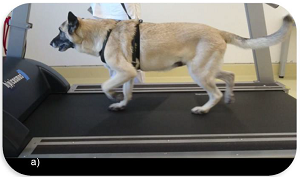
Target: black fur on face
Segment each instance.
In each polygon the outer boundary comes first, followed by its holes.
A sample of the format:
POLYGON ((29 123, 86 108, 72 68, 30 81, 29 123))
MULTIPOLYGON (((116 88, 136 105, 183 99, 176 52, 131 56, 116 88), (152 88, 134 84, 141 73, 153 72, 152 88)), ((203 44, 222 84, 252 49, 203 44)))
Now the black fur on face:
POLYGON ((70 48, 74 48, 74 42, 73 44, 70 40, 69 41, 66 37, 65 33, 59 29, 60 33, 59 31, 58 37, 57 35, 51 42, 50 45, 55 48, 59 48, 59 51, 63 52, 64 51, 65 51, 70 48))

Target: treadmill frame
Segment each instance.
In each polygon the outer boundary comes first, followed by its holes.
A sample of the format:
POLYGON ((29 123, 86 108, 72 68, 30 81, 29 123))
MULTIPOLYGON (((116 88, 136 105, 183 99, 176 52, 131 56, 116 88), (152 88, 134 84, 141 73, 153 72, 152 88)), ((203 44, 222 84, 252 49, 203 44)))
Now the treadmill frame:
POLYGON ((48 146, 67 145, 75 147, 79 145, 87 145, 91 146, 96 145, 113 145, 118 144, 122 145, 135 144, 143 145, 156 144, 171 144, 200 143, 233 143, 238 146, 239 144, 246 143, 255 143, 259 148, 259 143, 272 142, 292 142, 296 141, 296 133, 253 133, 249 134, 217 134, 195 135, 170 135, 148 136, 103 136, 71 137, 45 137, 33 138, 24 150, 20 155, 19 158, 294 158, 296 153, 296 149, 260 150, 255 149, 253 150, 238 150, 230 151, 226 150, 206 151, 175 152, 134 152, 90 153, 78 153, 46 154, 33 154, 34 150, 39 146, 48 146))
MULTIPOLYGON (((133 92, 137 93, 150 92, 196 92, 194 91, 201 92, 205 92, 205 90, 194 83, 156 83, 142 84, 138 83, 140 84, 134 84, 133 92)), ((273 83, 267 83, 247 82, 239 82, 234 85, 233 91, 276 91, 283 91, 288 94, 289 90, 289 89, 285 87, 286 86, 281 83, 277 82, 273 83)), ((69 93, 104 93, 101 87, 101 84, 73 84, 68 92, 69 93), (79 88, 81 87, 86 87, 84 88, 79 88)), ((225 91, 226 87, 225 83, 221 82, 216 83, 218 87, 221 91, 225 91)), ((113 90, 117 92, 122 92, 122 87, 120 87, 113 90)))

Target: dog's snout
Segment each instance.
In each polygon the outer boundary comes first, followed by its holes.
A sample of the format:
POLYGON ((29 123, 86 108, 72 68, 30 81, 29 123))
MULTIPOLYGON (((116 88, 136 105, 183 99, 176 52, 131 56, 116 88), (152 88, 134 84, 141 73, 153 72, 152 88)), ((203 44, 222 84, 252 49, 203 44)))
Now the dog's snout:
POLYGON ((52 40, 50 43, 50 46, 54 47, 53 44, 54 46, 54 42, 52 40))
POLYGON ((53 38, 51 42, 50 43, 50 44, 53 48, 57 48, 59 46, 60 34, 59 34, 54 38, 53 38))
POLYGON ((57 46, 54 40, 53 39, 50 43, 50 47, 51 46, 55 48, 57 47, 57 46))

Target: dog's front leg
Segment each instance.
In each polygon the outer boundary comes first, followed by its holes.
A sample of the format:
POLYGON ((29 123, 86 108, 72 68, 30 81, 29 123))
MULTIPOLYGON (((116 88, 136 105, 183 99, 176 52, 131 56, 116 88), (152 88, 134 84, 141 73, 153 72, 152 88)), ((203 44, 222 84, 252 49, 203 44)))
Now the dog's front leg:
POLYGON ((124 99, 120 102, 119 103, 115 103, 109 106, 109 110, 114 111, 116 111, 123 110, 129 101, 131 100, 132 96, 133 83, 133 79, 129 80, 131 81, 127 81, 127 82, 123 84, 123 91, 124 99))
POLYGON ((114 93, 112 90, 117 87, 123 84, 124 84, 123 89, 124 98, 121 102, 117 103, 115 103, 109 106, 109 110, 116 111, 123 110, 132 96, 131 94, 133 85, 133 79, 137 74, 136 70, 135 69, 130 71, 124 72, 125 71, 119 72, 121 71, 116 71, 116 74, 111 78, 107 81, 102 84, 102 88, 107 97, 113 100, 114 98, 114 93))

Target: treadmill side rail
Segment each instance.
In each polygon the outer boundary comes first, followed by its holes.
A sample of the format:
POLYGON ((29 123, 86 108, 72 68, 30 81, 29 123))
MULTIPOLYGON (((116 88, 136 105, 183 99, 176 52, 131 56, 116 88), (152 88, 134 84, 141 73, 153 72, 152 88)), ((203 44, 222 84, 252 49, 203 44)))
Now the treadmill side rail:
POLYGON ((148 136, 100 136, 78 137, 55 137, 33 138, 32 140, 18 158, 146 158, 171 158, 219 158, 294 158, 296 150, 296 133, 253 133, 251 134, 221 134, 199 135, 170 135, 148 136))
MULTIPOLYGON (((136 84, 134 85, 133 92, 141 93, 164 92, 206 92, 203 88, 199 87, 196 83, 159 83, 155 84, 151 83, 153 84, 136 84)), ((233 87, 234 92, 241 91, 243 92, 248 91, 283 91, 287 93, 288 89, 282 84, 278 82, 272 83, 266 83, 244 82, 236 82, 234 88, 233 87)), ((75 94, 80 93, 78 94, 87 93, 104 93, 102 89, 100 84, 96 85, 81 85, 76 84, 72 85, 68 92, 69 93, 71 94, 75 94)), ((226 87, 225 83, 219 82, 221 83, 217 83, 217 87, 222 91, 226 91, 226 87)), ((122 86, 118 87, 113 90, 117 92, 122 92, 122 86)))

